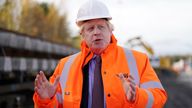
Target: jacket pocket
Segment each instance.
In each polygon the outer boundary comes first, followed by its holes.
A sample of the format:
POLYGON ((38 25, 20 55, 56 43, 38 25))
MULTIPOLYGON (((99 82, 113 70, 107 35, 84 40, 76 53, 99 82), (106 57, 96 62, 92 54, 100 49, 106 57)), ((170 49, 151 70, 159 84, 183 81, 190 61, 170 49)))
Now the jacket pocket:
POLYGON ((74 100, 72 94, 68 93, 65 93, 64 99, 63 103, 64 101, 63 106, 63 108, 74 108, 74 100))

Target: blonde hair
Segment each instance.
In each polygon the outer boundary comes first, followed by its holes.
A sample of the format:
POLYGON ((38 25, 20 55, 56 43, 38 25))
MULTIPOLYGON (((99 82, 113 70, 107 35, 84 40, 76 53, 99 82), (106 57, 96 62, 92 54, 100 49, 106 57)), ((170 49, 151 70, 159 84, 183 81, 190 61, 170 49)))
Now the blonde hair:
MULTIPOLYGON (((110 30, 111 29, 113 32, 114 28, 114 27, 112 23, 108 20, 106 20, 106 23, 110 30)), ((83 23, 79 26, 80 30, 79 32, 81 36, 82 33, 86 22, 81 22, 83 23)))

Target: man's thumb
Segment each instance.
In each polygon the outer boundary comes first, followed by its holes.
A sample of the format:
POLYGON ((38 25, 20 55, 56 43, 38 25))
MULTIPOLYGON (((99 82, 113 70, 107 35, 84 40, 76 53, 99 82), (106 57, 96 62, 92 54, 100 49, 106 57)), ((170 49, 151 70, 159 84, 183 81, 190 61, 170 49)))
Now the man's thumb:
POLYGON ((54 83, 55 88, 58 84, 60 79, 60 76, 57 76, 54 82, 54 83))
POLYGON ((126 81, 123 74, 121 73, 119 73, 118 76, 121 81, 124 82, 126 81))

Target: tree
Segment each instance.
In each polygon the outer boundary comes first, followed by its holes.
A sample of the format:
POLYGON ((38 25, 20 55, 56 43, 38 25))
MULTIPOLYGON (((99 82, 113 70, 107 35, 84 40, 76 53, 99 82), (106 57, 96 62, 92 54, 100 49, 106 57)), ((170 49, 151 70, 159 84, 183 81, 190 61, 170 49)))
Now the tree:
POLYGON ((38 3, 32 0, 5 0, 5 2, 1 8, 0 6, 0 27, 11 30, 15 30, 19 32, 27 34, 32 36, 51 41, 59 43, 67 43, 67 44, 71 43, 71 41, 70 34, 68 29, 68 25, 66 21, 66 14, 62 15, 60 15, 57 8, 52 4, 42 3, 38 3))
POLYGON ((0 9, 0 27, 8 29, 13 29, 13 24, 12 15, 11 11, 12 13, 13 3, 12 5, 11 1, 7 0, 5 2, 0 9))
POLYGON ((73 36, 72 41, 73 45, 72 46, 78 49, 80 49, 81 41, 81 37, 82 36, 78 35, 74 37, 73 36))
POLYGON ((25 33, 33 36, 40 36, 38 37, 42 38, 44 29, 45 21, 45 17, 43 8, 42 8, 36 3, 32 1, 23 3, 23 7, 22 14, 20 24, 20 28, 19 32, 25 33))
POLYGON ((32 2, 26 2, 24 5, 22 14, 20 31, 31 35, 40 37, 40 38, 55 42, 60 43, 69 43, 71 39, 68 30, 68 26, 66 22, 66 15, 59 15, 58 11, 54 5, 52 4, 42 3, 40 4, 32 2))
POLYGON ((22 10, 21 1, 23 0, 4 0, 3 2, 2 0, 2 5, 0 9, 0 27, 12 30, 17 30, 19 29, 19 25, 21 10, 22 10))

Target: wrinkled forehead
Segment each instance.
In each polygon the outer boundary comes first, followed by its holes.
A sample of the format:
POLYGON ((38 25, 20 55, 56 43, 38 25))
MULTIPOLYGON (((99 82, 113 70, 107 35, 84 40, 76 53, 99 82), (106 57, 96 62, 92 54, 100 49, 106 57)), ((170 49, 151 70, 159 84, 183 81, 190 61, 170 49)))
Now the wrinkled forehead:
POLYGON ((106 25, 107 20, 105 19, 91 19, 93 20, 88 20, 84 22, 84 26, 98 25, 106 25))

